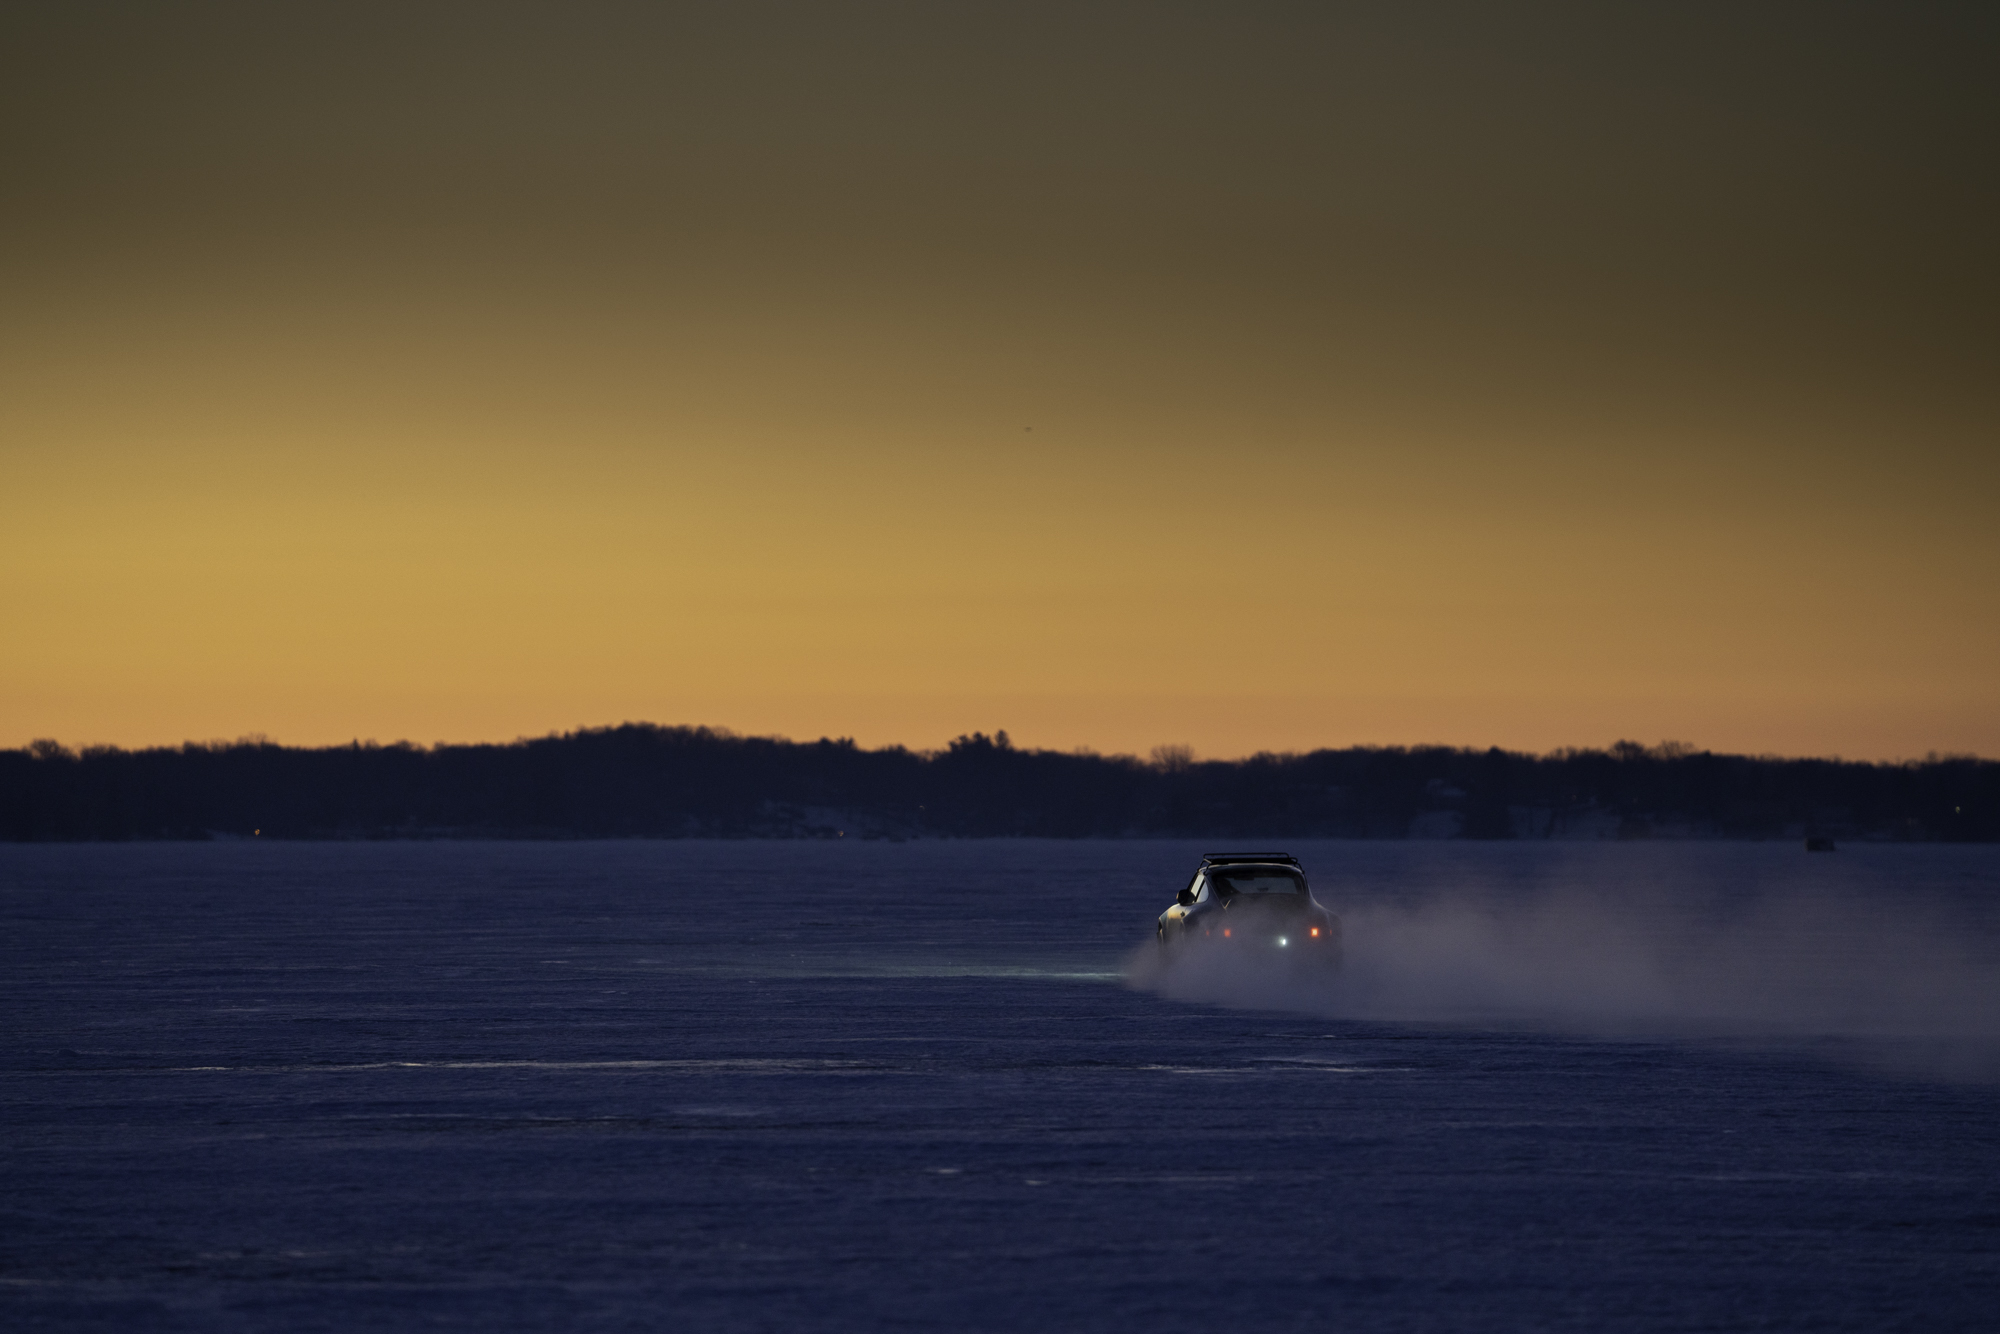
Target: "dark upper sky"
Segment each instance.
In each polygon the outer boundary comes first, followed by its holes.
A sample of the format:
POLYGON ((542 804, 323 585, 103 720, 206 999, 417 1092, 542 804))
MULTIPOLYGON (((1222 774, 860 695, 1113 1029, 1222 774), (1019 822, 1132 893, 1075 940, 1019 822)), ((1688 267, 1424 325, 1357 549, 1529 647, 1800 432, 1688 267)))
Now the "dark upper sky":
POLYGON ((1034 743, 1130 748, 1183 739, 1212 754, 1361 740, 1555 745, 1670 734, 1713 746, 1883 754, 2000 746, 1996 572, 2000 11, 1973 5, 1014 5, 13 5, 0 18, 0 445, 9 466, 0 609, 28 649, 0 668, 0 738, 141 741, 259 729, 290 738, 497 736, 631 716, 922 743, 997 724, 1034 743), (1194 646, 1215 622, 1283 627, 1257 649, 1194 646))

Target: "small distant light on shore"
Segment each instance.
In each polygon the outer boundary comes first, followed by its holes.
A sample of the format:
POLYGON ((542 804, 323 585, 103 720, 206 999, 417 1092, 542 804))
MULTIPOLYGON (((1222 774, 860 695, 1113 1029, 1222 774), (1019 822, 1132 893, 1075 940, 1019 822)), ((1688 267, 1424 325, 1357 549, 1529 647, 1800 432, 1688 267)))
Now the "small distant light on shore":
POLYGON ((1225 937, 1231 936, 1231 929, 1225 928, 1223 933, 1225 937))
POLYGON ((1284 937, 1279 937, 1276 943, 1281 947, 1286 947, 1288 944, 1288 939, 1284 937))
POLYGON ((1318 937, 1320 934, 1320 928, 1316 927, 1312 927, 1309 934, 1313 937, 1318 937))

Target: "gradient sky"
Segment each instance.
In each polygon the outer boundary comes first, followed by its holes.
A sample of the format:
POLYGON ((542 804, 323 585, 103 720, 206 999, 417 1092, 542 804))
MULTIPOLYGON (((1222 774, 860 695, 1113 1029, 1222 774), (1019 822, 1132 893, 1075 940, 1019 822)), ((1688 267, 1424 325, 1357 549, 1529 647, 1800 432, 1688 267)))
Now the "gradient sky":
POLYGON ((1135 751, 1182 742, 1209 756, 1367 742, 1547 747, 1672 738, 1717 749, 1893 758, 2000 746, 2000 10, 1984 5, 368 4, 9 4, 0 20, 0 741, 147 744, 263 732, 286 742, 497 739, 631 719, 930 746, 977 727, 1032 745, 1135 751))

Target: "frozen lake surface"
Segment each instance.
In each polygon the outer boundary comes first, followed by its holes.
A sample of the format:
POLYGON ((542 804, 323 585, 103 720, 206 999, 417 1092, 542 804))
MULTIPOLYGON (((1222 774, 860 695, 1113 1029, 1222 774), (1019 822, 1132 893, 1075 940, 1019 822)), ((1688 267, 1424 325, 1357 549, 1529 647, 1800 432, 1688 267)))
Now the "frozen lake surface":
POLYGON ((0 1325, 17 1330, 722 1329, 1992 1330, 2000 1304, 2000 848, 1876 845, 1809 857, 1792 844, 1296 844, 1320 898, 1347 920, 1349 967, 1333 986, 1295 987, 1259 969, 1159 969, 1142 946, 1202 847, 1158 842, 253 844, 0 847, 0 1325))

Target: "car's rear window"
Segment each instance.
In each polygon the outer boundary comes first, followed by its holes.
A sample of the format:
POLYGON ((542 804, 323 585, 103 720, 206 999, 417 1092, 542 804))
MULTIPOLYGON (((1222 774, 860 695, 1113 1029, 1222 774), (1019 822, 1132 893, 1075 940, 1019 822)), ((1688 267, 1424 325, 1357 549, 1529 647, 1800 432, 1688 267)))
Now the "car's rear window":
POLYGON ((1302 879, 1295 875, 1282 872, 1230 872, 1211 876, 1222 894, 1301 894, 1305 892, 1302 879))

